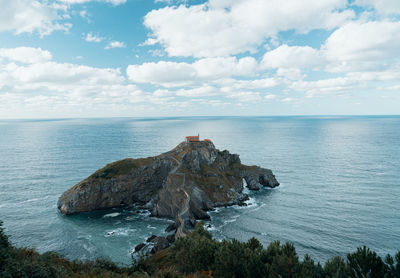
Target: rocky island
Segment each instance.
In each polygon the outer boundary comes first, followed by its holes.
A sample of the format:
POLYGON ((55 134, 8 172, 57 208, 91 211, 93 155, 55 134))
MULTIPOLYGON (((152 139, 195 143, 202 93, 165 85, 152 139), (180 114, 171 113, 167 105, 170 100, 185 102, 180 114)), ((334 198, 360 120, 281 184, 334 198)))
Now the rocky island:
POLYGON ((238 154, 231 154, 227 150, 219 151, 210 140, 200 141, 197 136, 196 140, 187 139, 168 152, 152 157, 135 159, 129 158, 114 162, 97 171, 62 194, 58 201, 58 208, 62 213, 67 215, 82 212, 125 206, 134 206, 151 211, 152 216, 171 219, 175 221, 170 230, 176 230, 175 237, 184 236, 193 225, 196 219, 209 219, 207 211, 220 206, 241 205, 249 198, 243 191, 245 185, 251 190, 259 190, 261 186, 273 188, 279 185, 271 170, 255 166, 242 165, 238 154))

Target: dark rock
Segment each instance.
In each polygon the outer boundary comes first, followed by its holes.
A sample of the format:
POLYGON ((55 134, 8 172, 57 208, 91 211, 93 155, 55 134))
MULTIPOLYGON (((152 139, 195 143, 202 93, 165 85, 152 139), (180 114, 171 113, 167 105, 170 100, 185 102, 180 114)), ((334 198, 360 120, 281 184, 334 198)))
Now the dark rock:
POLYGON ((151 242, 158 236, 155 235, 154 235, 150 236, 150 237, 146 239, 146 242, 151 242))
POLYGON ((176 223, 174 222, 175 223, 171 223, 170 226, 169 224, 165 230, 165 232, 169 233, 170 232, 176 230, 177 226, 176 228, 176 223))
POLYGON ((238 199, 240 203, 244 202, 248 200, 249 200, 249 196, 246 194, 241 194, 239 198, 238 199))
POLYGON ((259 180, 262 185, 268 187, 273 188, 279 186, 279 182, 276 179, 271 170, 267 169, 259 168, 260 173, 259 176, 259 180))
POLYGON ((170 244, 174 243, 175 239, 175 235, 173 234, 171 234, 166 237, 168 241, 170 244))
POLYGON ((250 190, 259 190, 261 186, 274 187, 279 185, 271 171, 257 166, 247 166, 242 164, 238 155, 216 149, 212 142, 203 141, 192 143, 183 142, 170 151, 154 157, 135 159, 128 158, 107 165, 71 188, 61 195, 57 205, 59 210, 64 214, 69 214, 118 207, 122 204, 127 204, 150 211, 151 216, 173 219, 176 223, 168 226, 166 232, 176 230, 176 234, 183 235, 194 225, 196 219, 209 219, 207 212, 216 207, 236 205, 244 203, 249 197, 243 193, 243 178, 250 190))
POLYGON ((246 182, 247 186, 250 190, 254 190, 256 191, 260 190, 260 183, 258 182, 259 178, 254 175, 246 175, 244 178, 246 182))
POLYGON ((145 243, 141 243, 135 246, 135 252, 137 252, 143 249, 146 245, 145 243))
POLYGON ((195 219, 206 220, 210 219, 210 217, 207 213, 206 210, 208 210, 208 207, 203 205, 201 202, 202 201, 196 202, 197 201, 195 197, 196 197, 194 193, 192 191, 192 197, 190 201, 190 210, 192 213, 195 219))
POLYGON ((192 218, 190 218, 185 220, 184 219, 184 224, 185 228, 189 230, 190 229, 194 228, 195 224, 196 224, 196 220, 192 218))
POLYGON ((207 213, 206 211, 199 209, 195 207, 194 206, 191 210, 192 213, 194 218, 196 219, 203 220, 209 220, 210 218, 210 217, 207 213))
POLYGON ((262 186, 273 188, 279 185, 279 183, 276 179, 271 170, 262 168, 257 166, 245 166, 243 171, 242 174, 247 184, 247 187, 252 190, 259 190, 261 185, 262 186))
POLYGON ((156 253, 157 252, 165 249, 169 247, 170 244, 167 238, 165 237, 156 237, 154 240, 154 247, 152 249, 152 253, 156 253))

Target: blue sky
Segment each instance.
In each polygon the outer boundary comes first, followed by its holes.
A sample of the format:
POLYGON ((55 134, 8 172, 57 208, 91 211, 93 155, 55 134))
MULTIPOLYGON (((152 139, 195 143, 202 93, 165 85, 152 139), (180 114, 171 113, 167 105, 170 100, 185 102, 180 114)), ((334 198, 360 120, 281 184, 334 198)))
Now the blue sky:
POLYGON ((400 1, 396 0, 210 0, 206 1, 154 0, 0 0, 0 118, 107 117, 131 116, 136 117, 227 115, 287 115, 400 114, 400 1))

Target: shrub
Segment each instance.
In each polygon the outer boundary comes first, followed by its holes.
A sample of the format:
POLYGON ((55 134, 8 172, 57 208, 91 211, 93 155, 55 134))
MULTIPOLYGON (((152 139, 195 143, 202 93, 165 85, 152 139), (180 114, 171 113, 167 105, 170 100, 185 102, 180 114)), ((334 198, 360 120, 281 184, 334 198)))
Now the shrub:
POLYGON ((371 251, 370 249, 365 246, 358 248, 356 252, 347 255, 348 264, 347 262, 349 276, 357 278, 363 278, 367 277, 372 278, 384 277, 385 271, 385 266, 382 260, 376 253, 371 251))
MULTIPOLYGON (((3 223, 4 222, 0 221, 0 274, 1 274, 5 271, 5 267, 9 259, 9 248, 10 246, 7 235, 4 234, 3 223)), ((1 275, 0 275, 1 278, 3 276, 1 275)))
POLYGON ((179 278, 184 277, 199 278, 210 277, 245 278, 249 277, 254 278, 273 277, 292 278, 354 278, 400 278, 400 251, 393 256, 387 255, 384 261, 374 252, 366 247, 358 248, 356 252, 347 255, 347 261, 340 257, 334 257, 326 262, 324 267, 314 261, 310 256, 306 255, 303 260, 299 261, 295 248, 290 242, 281 245, 279 241, 274 241, 265 249, 255 237, 244 243, 234 239, 220 242, 213 240, 211 235, 201 224, 197 224, 193 232, 185 237, 179 238, 169 250, 158 252, 155 257, 146 254, 134 259, 130 268, 123 268, 108 259, 100 258, 93 262, 89 261, 83 262, 77 260, 71 261, 54 252, 47 252, 41 255, 32 249, 22 248, 16 248, 11 245, 0 222, 0 277, 4 278, 21 277, 61 277, 91 277, 118 278, 122 277, 141 278, 149 277, 164 278, 179 278))
POLYGON ((400 277, 400 252, 397 252, 395 256, 395 260, 390 254, 387 255, 385 259, 387 278, 396 278, 400 277))
POLYGON ((197 223, 193 232, 189 236, 183 237, 178 238, 170 249, 169 251, 169 255, 173 260, 178 267, 180 271, 187 273, 191 273, 203 270, 209 270, 214 263, 214 257, 217 246, 217 242, 213 241, 211 234, 203 227, 202 223, 197 223))
POLYGON ((346 269, 346 264, 343 258, 339 257, 340 256, 336 256, 332 258, 333 259, 327 261, 324 268, 325 272, 327 278, 347 278, 346 269))
POLYGON ((240 241, 233 239, 232 241, 224 240, 221 242, 216 253, 215 258, 215 277, 236 277, 238 278, 247 277, 248 267, 247 263, 250 258, 251 250, 247 247, 245 243, 241 243, 240 241))

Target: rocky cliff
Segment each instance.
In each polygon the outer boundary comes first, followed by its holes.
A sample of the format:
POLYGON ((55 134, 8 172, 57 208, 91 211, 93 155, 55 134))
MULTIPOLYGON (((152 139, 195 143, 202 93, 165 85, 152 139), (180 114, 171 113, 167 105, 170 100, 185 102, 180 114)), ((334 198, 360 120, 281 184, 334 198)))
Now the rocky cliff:
POLYGON ((188 142, 183 142, 170 151, 154 157, 135 159, 128 158, 107 165, 62 194, 58 201, 58 208, 64 214, 71 214, 121 206, 138 206, 149 210, 153 216, 174 219, 177 236, 187 233, 187 228, 193 225, 195 219, 205 219, 209 217, 207 211, 219 206, 241 204, 247 199, 247 195, 242 193, 245 179, 248 189, 259 190, 261 186, 274 187, 279 185, 271 170, 253 166, 242 165, 238 155, 216 149, 213 143, 208 141, 186 143, 188 142))

